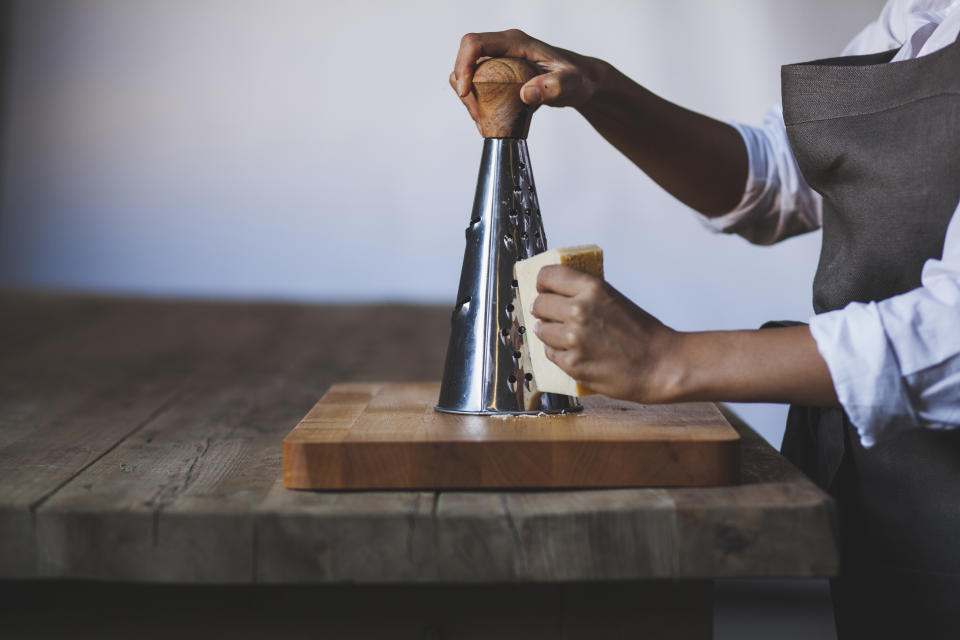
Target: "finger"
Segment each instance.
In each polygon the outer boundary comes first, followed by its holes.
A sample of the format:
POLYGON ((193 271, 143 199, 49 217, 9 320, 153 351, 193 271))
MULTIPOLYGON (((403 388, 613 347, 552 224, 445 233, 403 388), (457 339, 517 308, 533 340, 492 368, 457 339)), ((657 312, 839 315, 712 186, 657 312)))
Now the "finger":
POLYGON ((454 68, 457 93, 463 98, 470 90, 474 70, 482 57, 509 56, 526 58, 530 42, 534 42, 532 38, 517 30, 508 30, 499 32, 469 33, 462 37, 454 68))
POLYGON ((597 278, 564 265, 549 265, 541 268, 538 274, 537 283, 537 289, 539 293, 554 293, 570 297, 575 296, 589 286, 597 278))
POLYGON ((575 369, 574 362, 574 354, 568 350, 558 349, 545 345, 545 354, 549 360, 553 362, 569 375, 577 379, 577 376, 573 374, 575 369))
POLYGON ((477 125, 478 130, 482 133, 479 121, 479 109, 476 97, 472 94, 468 94, 465 98, 461 98, 462 102, 467 109, 471 117, 477 125))
POLYGON ((505 55, 508 46, 501 33, 468 33, 462 37, 454 67, 455 89, 461 98, 465 97, 470 91, 473 74, 479 59, 483 56, 505 55))
MULTIPOLYGON (((467 96, 459 98, 467 109, 472 119, 476 122, 479 120, 479 112, 476 97, 472 92, 468 92, 467 96)), ((456 91, 456 80, 453 72, 452 71, 449 77, 449 82, 452 88, 456 91)))
POLYGON ((536 105, 545 104, 553 106, 565 106, 574 100, 580 86, 581 80, 579 75, 569 70, 561 70, 539 75, 527 82, 521 89, 521 100, 529 105, 536 105))
POLYGON ((567 315, 567 307, 569 300, 567 297, 549 293, 545 293, 537 296, 530 310, 533 316, 540 319, 550 321, 562 321, 566 319, 567 315))
POLYGON ((577 335, 572 331, 570 326, 559 322, 538 322, 535 328, 536 334, 544 344, 556 349, 565 350, 578 346, 577 335))

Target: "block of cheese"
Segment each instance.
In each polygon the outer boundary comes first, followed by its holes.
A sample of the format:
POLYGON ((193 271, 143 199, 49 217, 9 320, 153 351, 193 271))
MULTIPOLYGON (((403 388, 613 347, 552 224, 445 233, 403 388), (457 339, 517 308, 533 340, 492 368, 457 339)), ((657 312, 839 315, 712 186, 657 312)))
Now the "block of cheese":
POLYGON ((518 286, 522 323, 530 329, 524 333, 537 391, 577 396, 589 395, 591 391, 579 383, 546 357, 544 344, 535 334, 533 328, 537 320, 531 313, 532 306, 538 294, 537 287, 537 278, 541 268, 548 265, 561 264, 603 278, 603 252, 597 245, 581 245, 572 247, 553 249, 516 263, 514 271, 518 286))

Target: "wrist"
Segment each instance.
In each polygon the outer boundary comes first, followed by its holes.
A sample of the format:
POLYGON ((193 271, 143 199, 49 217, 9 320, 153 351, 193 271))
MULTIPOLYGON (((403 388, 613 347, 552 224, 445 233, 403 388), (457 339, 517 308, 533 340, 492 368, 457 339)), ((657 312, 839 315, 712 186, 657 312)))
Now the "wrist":
POLYGON ((612 65, 602 59, 590 57, 583 57, 580 64, 583 71, 583 76, 590 87, 587 99, 580 105, 575 108, 585 114, 605 95, 613 92, 617 71, 612 65))
POLYGON ((646 398, 641 401, 664 403, 680 402, 690 400, 696 395, 696 383, 695 368, 692 355, 696 352, 691 343, 695 334, 680 332, 664 327, 665 333, 657 342, 658 346, 651 356, 654 364, 651 379, 647 381, 648 388, 640 390, 640 394, 646 398))

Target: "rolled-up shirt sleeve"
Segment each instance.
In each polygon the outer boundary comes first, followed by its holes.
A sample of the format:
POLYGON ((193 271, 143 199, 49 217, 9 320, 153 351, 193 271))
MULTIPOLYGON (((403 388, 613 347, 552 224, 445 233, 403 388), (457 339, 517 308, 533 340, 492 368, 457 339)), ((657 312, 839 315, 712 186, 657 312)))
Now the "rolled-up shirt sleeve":
POLYGON ((928 260, 923 267, 920 288, 878 302, 852 303, 842 309, 817 315, 810 319, 810 330, 828 367, 840 402, 859 434, 863 445, 868 447, 902 430, 917 428, 952 429, 960 427, 960 206, 959 202, 947 230, 942 258, 928 260))
POLYGON ((780 107, 774 107, 766 115, 762 128, 732 122, 728 124, 737 130, 743 139, 748 154, 748 175, 742 199, 734 210, 716 217, 699 216, 703 223, 712 230, 723 233, 736 233, 754 244, 769 245, 789 237, 817 229, 822 225, 822 199, 804 180, 790 147, 780 107))

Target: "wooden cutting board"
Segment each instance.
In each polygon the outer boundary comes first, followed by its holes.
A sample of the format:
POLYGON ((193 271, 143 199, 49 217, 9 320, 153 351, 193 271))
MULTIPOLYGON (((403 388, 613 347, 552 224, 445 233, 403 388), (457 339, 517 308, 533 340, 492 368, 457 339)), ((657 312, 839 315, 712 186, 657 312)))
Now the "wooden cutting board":
POLYGON ((455 415, 434 411, 440 383, 425 383, 355 383, 334 385, 283 441, 283 471, 285 487, 299 489, 506 488, 650 486, 694 486, 736 484, 739 473, 739 436, 713 404, 642 405, 600 397, 583 398, 584 411, 574 414, 532 417, 455 415))

